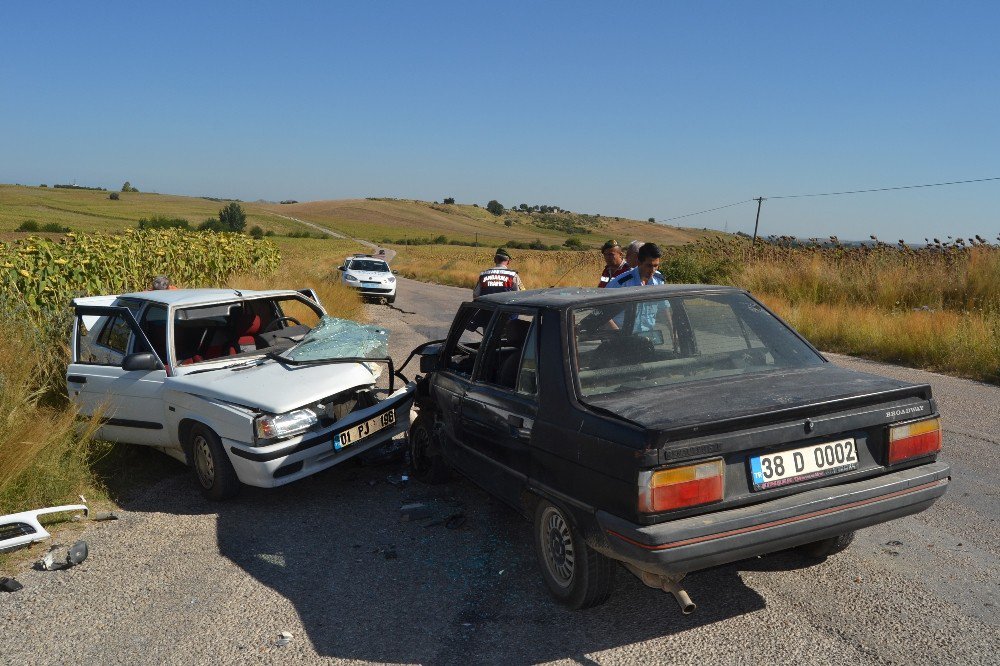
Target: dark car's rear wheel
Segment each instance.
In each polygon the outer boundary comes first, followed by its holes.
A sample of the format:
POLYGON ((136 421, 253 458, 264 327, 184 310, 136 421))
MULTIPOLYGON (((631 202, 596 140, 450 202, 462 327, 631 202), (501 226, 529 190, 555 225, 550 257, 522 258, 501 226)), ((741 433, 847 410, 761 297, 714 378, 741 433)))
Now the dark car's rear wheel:
POLYGON ((235 496, 240 491, 240 482, 218 436, 209 428, 202 424, 195 424, 191 427, 188 439, 190 450, 190 458, 195 478, 202 492, 208 499, 223 500, 235 496))
POLYGON ((428 484, 440 484, 450 479, 450 471, 447 465, 434 441, 435 436, 432 419, 426 416, 419 416, 410 427, 409 436, 409 451, 412 476, 418 481, 428 484))
POLYGON ((606 601, 612 592, 616 570, 614 561, 589 548, 564 512, 558 507, 544 500, 536 506, 533 524, 535 551, 544 581, 550 592, 557 601, 573 609, 581 609, 598 605, 606 601))
POLYGON ((848 533, 806 544, 799 546, 796 550, 807 557, 814 559, 823 559, 838 553, 846 549, 853 541, 855 537, 855 532, 848 533))

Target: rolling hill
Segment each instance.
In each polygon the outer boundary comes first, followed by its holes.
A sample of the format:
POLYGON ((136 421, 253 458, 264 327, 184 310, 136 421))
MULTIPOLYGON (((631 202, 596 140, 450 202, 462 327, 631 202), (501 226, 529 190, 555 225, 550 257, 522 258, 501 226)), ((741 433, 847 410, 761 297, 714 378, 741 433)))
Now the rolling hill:
MULTIPOLYGON (((414 200, 382 199, 346 199, 287 204, 240 202, 248 216, 248 228, 257 225, 280 236, 309 230, 290 218, 313 222, 351 236, 379 242, 445 236, 450 240, 497 245, 512 240, 529 242, 536 239, 548 245, 560 245, 569 237, 577 238, 585 247, 598 247, 610 237, 624 244, 636 238, 668 245, 682 244, 721 232, 668 226, 620 217, 588 215, 568 212, 548 213, 510 211, 497 217, 478 206, 459 204, 438 204, 414 200)), ((0 232, 6 236, 26 221, 33 220, 39 224, 55 223, 76 231, 116 231, 135 226, 139 219, 156 215, 187 219, 193 226, 216 214, 227 200, 148 193, 120 193, 120 200, 111 200, 106 191, 0 185, 0 232)))

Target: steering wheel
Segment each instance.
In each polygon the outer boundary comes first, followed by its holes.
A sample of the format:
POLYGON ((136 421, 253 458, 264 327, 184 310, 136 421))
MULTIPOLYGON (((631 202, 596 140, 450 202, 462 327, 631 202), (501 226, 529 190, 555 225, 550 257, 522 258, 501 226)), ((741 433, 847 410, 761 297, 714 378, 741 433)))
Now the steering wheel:
POLYGON ((261 333, 265 333, 270 332, 277 329, 277 324, 280 324, 281 322, 288 321, 292 322, 296 325, 301 325, 300 321, 293 317, 288 316, 284 316, 276 319, 270 322, 264 329, 261 333))

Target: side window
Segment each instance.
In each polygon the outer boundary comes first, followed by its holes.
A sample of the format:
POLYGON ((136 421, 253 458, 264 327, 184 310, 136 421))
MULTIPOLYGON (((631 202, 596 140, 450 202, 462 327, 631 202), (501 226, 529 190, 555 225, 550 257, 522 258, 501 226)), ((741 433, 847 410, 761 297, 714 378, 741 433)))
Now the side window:
POLYGON ((131 331, 127 323, 119 317, 102 317, 96 318, 85 315, 79 317, 77 347, 77 362, 87 364, 117 366, 123 361, 128 345, 131 331))
POLYGON ((127 352, 129 340, 131 336, 131 330, 128 323, 121 317, 116 316, 109 320, 102 330, 97 339, 97 344, 119 354, 123 357, 127 352))
POLYGON ((537 383, 538 331, 539 326, 536 319, 529 332, 525 345, 518 375, 517 392, 526 395, 537 395, 538 391, 537 383))
POLYGON ((514 390, 517 385, 520 365, 527 339, 534 319, 533 315, 517 314, 501 311, 485 352, 479 379, 484 382, 514 390))
POLYGON ((164 365, 168 363, 167 356, 166 331, 167 325, 167 309, 159 305, 151 305, 147 309, 139 323, 140 327, 154 349, 150 350, 141 338, 137 338, 133 349, 133 353, 153 351, 164 365))
POLYGON ((702 355, 721 354, 764 347, 758 336, 748 328, 733 309, 730 304, 706 298, 694 298, 686 300, 684 305, 688 320, 699 351, 702 355))
POLYGON ((470 377, 481 347, 485 333, 493 314, 493 310, 487 308, 469 307, 461 311, 452 330, 445 353, 447 369, 470 377))

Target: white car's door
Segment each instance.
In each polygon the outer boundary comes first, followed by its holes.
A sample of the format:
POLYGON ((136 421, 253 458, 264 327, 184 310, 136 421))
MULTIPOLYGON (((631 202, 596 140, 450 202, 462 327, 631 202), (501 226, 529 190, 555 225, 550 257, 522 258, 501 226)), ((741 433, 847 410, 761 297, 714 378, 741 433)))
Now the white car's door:
MULTIPOLYGON (((84 416, 100 415, 102 424, 96 436, 102 439, 139 444, 166 445, 170 439, 165 427, 164 403, 162 399, 163 385, 166 375, 163 361, 154 350, 160 345, 152 345, 129 309, 122 307, 77 305, 72 341, 72 361, 67 370, 67 388, 70 399, 77 405, 84 416)), ((154 306, 147 306, 143 319, 150 319, 154 306)))

